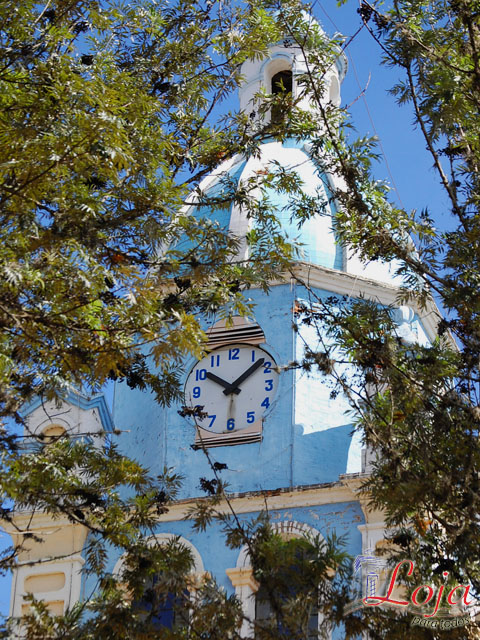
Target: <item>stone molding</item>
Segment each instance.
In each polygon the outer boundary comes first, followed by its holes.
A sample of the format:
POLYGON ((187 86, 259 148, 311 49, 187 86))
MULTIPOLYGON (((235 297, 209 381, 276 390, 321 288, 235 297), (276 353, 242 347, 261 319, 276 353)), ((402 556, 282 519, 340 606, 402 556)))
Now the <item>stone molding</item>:
POLYGON ((226 569, 226 573, 230 580, 232 584, 235 588, 247 586, 254 594, 258 590, 260 585, 253 576, 253 571, 250 565, 249 567, 238 567, 234 568, 226 569))
POLYGON ((18 512, 14 514, 12 523, 2 522, 3 529, 12 537, 15 546, 20 546, 17 565, 13 572, 10 611, 10 615, 15 618, 20 617, 29 607, 24 598, 27 593, 32 593, 37 598, 44 601, 53 612, 62 613, 80 600, 81 588, 81 572, 85 561, 81 554, 88 534, 88 529, 83 524, 70 522, 65 516, 55 517, 43 512, 18 512), (41 538, 42 542, 35 541, 30 535, 41 538))

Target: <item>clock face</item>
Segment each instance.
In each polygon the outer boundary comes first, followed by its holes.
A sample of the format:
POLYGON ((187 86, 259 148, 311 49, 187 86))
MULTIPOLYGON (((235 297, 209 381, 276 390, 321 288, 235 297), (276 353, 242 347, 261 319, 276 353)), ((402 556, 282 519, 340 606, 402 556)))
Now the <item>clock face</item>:
POLYGON ((273 402, 277 390, 279 374, 275 369, 276 364, 273 358, 261 348, 251 345, 233 344, 212 351, 194 366, 188 377, 185 387, 185 403, 187 407, 203 406, 202 412, 207 416, 196 418, 196 424, 205 430, 217 433, 227 433, 247 428, 262 418, 273 402))

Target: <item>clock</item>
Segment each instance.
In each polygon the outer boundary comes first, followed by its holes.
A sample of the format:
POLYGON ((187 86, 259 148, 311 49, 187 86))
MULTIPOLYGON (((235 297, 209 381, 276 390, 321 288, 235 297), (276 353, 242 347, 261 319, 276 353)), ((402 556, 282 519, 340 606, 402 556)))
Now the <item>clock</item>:
POLYGON ((212 433, 229 433, 247 428, 262 419, 272 404, 277 390, 279 376, 276 363, 272 356, 259 347, 245 344, 231 344, 212 351, 194 366, 189 375, 185 387, 185 406, 190 407, 202 406, 201 417, 195 418, 196 425, 212 433))

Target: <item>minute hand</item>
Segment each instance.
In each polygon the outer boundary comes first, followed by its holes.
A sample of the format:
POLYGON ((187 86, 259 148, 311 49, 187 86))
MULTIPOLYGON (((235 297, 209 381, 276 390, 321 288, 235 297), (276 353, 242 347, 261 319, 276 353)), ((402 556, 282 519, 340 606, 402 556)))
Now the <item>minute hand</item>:
POLYGON ((264 362, 264 358, 261 358, 251 366, 233 382, 232 382, 228 388, 224 389, 223 393, 226 395, 233 393, 238 387, 238 385, 245 381, 250 375, 260 367, 261 367, 264 362))

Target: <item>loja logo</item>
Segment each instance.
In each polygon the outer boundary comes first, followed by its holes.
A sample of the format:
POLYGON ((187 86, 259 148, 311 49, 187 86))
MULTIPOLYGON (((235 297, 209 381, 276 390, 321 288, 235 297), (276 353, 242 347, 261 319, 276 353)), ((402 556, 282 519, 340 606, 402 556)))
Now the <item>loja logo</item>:
MULTIPOLYGON (((432 628, 446 629, 468 624, 470 617, 465 615, 467 608, 475 604, 476 600, 470 594, 471 585, 458 584, 448 588, 444 585, 440 586, 437 593, 433 586, 426 584, 416 587, 408 600, 404 598, 402 589, 398 582, 398 575, 403 566, 406 570, 406 575, 411 576, 414 569, 414 563, 410 560, 403 560, 396 565, 389 576, 387 572, 387 559, 376 556, 368 551, 365 555, 357 556, 354 565, 356 575, 361 568, 362 593, 363 597, 356 600, 347 607, 348 613, 361 607, 391 606, 411 611, 416 614, 412 621, 412 626, 416 625, 432 628), (436 618, 455 618, 455 620, 432 620, 436 618), (382 591, 386 595, 379 595, 382 591)), ((444 580, 450 575, 446 570, 443 574, 444 580)))

